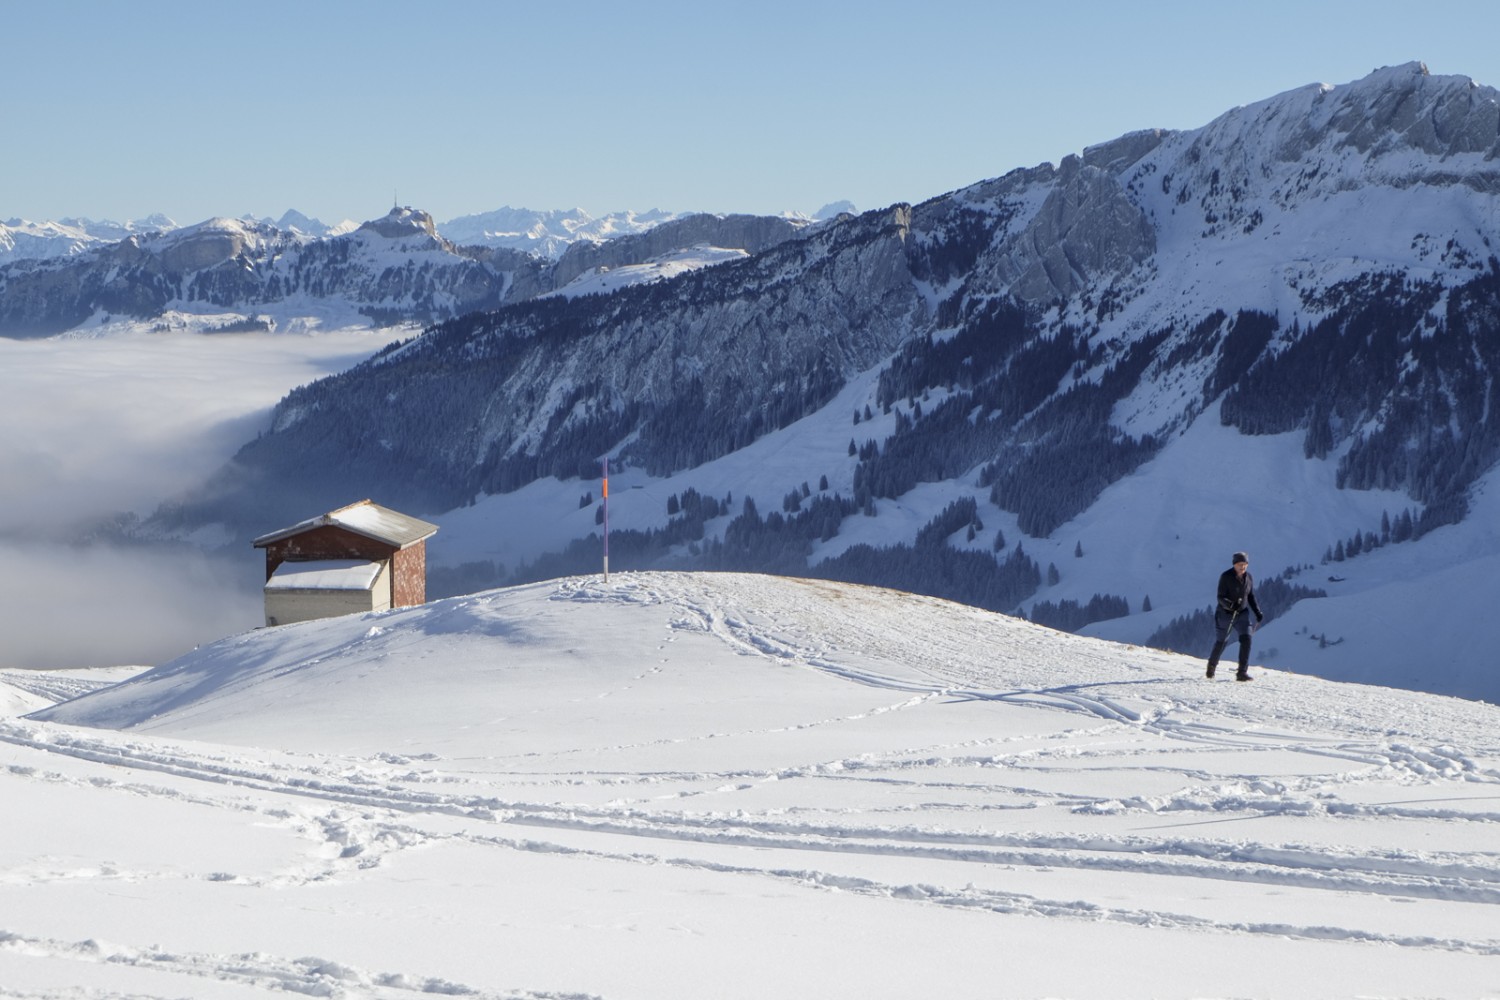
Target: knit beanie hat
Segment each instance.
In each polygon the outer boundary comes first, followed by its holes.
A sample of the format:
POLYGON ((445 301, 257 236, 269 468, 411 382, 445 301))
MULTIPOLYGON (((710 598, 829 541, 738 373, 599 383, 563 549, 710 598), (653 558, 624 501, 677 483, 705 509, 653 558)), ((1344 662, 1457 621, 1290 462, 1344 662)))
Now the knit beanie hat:
POLYGON ((1232 558, 1232 564, 1244 563, 1248 563, 1248 557, 1246 553, 1242 552, 1235 552, 1232 558))

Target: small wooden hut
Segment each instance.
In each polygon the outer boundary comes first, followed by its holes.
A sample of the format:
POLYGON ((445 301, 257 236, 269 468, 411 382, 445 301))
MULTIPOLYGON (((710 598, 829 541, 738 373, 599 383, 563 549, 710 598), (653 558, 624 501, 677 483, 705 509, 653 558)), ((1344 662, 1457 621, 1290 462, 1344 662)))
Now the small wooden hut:
POLYGON ((436 532, 438 526, 378 505, 366 499, 254 539, 253 545, 266 551, 265 613, 267 626, 344 615, 425 603, 426 540, 436 532))

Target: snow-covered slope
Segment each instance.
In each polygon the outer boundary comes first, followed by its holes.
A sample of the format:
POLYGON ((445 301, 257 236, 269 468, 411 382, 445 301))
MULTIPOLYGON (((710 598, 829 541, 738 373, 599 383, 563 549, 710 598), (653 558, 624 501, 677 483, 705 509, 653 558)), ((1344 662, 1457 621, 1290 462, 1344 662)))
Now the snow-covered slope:
POLYGON ((0 979, 8 996, 110 995, 221 998, 300 994, 392 1000, 420 992, 495 998, 855 996, 1275 997, 1484 997, 1500 977, 1500 881, 1494 848, 1500 752, 1493 706, 1257 669, 1253 684, 1203 680, 1197 660, 1072 636, 960 605, 865 587, 734 574, 617 574, 494 591, 415 608, 249 632, 26 719, 0 718, 0 791, 14 820, 0 829, 0 979))
MULTIPOLYGON (((1500 702, 1500 683, 1489 651, 1500 648, 1500 620, 1486 612, 1500 538, 1500 472, 1479 481, 1470 517, 1409 542, 1327 565, 1321 560, 1330 541, 1358 528, 1378 529, 1383 512, 1402 510, 1411 500, 1392 491, 1338 490, 1332 465, 1305 457, 1298 434, 1243 438, 1208 415, 1136 471, 1105 490, 1096 504, 1046 538, 1027 536, 1013 515, 987 502, 987 491, 966 482, 922 484, 900 498, 878 501, 878 517, 847 517, 833 537, 812 544, 807 563, 814 567, 859 545, 879 546, 914 536, 958 496, 975 498, 984 527, 969 540, 959 531, 948 545, 985 554, 1003 537, 1008 551, 1019 544, 1041 567, 1058 567, 1056 583, 1044 579, 1026 609, 1040 601, 1085 603, 1098 592, 1127 598, 1130 615, 1086 625, 1085 633, 1141 645, 1173 619, 1212 603, 1216 581, 1235 550, 1250 549, 1254 575, 1263 581, 1290 571, 1290 580, 1328 595, 1302 599, 1261 626, 1254 637, 1252 662, 1332 678, 1500 702)), ((718 460, 663 478, 632 469, 610 471, 610 519, 612 531, 652 531, 665 520, 668 499, 691 489, 716 498, 732 494, 736 506, 704 526, 709 540, 722 539, 747 497, 768 511, 780 505, 783 484, 829 482, 817 495, 850 494, 859 462, 844 450, 852 433, 846 413, 865 404, 873 379, 855 382, 822 411, 718 460)), ((443 527, 429 545, 433 565, 453 567, 478 560, 515 568, 567 547, 571 540, 597 531, 597 503, 579 506, 580 491, 598 492, 598 483, 550 478, 431 517, 443 527)), ((871 438, 892 433, 895 417, 879 415, 853 429, 871 438)), ((1211 628, 1195 633, 1204 653, 1212 639, 1211 628)))
POLYGON ((569 297, 594 294, 609 294, 622 288, 665 280, 712 265, 749 256, 744 249, 697 246, 671 252, 645 262, 614 267, 596 268, 574 278, 565 285, 548 294, 569 297))

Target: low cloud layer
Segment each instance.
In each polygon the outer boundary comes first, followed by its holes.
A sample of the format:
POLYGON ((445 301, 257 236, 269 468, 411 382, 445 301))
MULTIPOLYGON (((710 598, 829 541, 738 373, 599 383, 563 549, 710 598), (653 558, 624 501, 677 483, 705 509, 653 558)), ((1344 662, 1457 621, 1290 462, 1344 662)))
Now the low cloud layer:
POLYGON ((128 664, 157 665, 204 643, 262 625, 260 554, 212 557, 188 548, 89 546, 0 542, 0 635, 5 636, 0 667, 59 668, 128 664))
POLYGON ((259 625, 263 558, 256 550, 212 556, 184 546, 74 545, 88 527, 125 512, 146 516, 162 501, 200 483, 265 426, 270 409, 291 388, 347 367, 389 341, 390 336, 353 332, 317 335, 125 335, 96 340, 0 341, 0 502, 0 667, 52 667, 160 663, 197 644, 259 625))

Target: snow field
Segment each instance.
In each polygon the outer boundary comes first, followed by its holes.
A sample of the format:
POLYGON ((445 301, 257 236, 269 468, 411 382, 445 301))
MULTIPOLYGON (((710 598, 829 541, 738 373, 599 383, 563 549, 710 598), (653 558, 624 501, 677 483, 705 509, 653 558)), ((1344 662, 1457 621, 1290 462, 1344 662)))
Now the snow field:
POLYGON ((1491 706, 1257 669, 1255 685, 1204 681, 1197 660, 1059 633, 941 601, 861 587, 730 574, 619 574, 495 591, 418 608, 249 632, 28 718, 0 720, 0 776, 7 802, 48 821, 9 825, 1 836, 0 981, 27 998, 126 989, 139 996, 253 996, 289 990, 338 997, 397 997, 423 991, 490 997, 1040 996, 1155 997, 1493 996, 1500 987, 1500 870, 1494 849, 1500 762, 1491 706))

